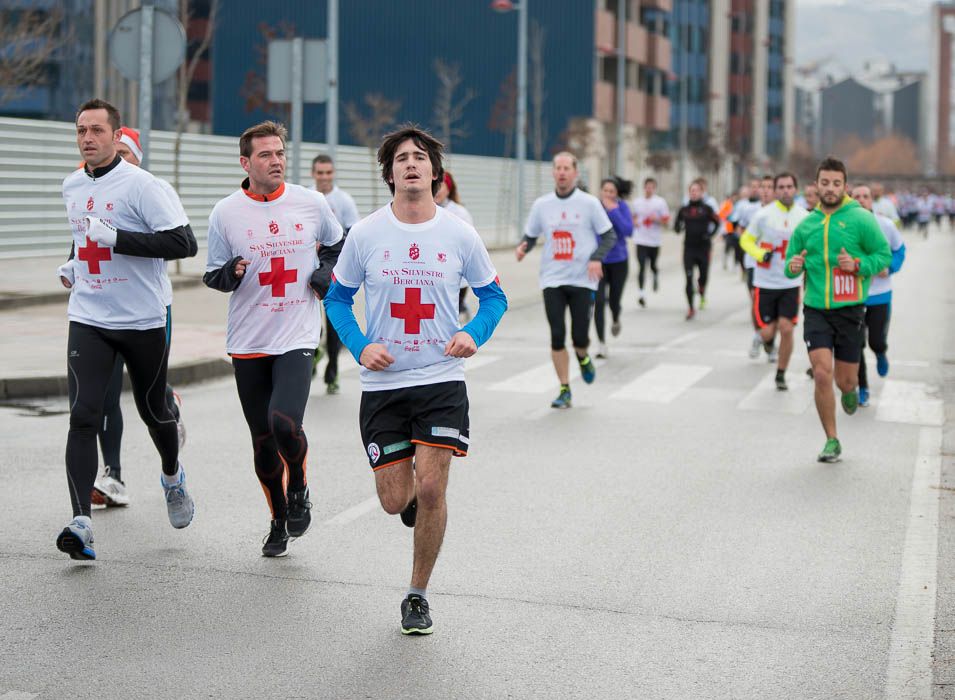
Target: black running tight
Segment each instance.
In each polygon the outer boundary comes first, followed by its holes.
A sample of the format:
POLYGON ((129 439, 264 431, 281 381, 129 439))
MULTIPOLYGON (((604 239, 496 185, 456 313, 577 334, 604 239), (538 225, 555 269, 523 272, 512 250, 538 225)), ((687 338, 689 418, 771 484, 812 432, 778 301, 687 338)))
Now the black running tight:
MULTIPOLYGON (((888 350, 887 337, 891 313, 891 304, 880 304, 865 307, 865 323, 868 339, 868 345, 875 354, 884 354, 888 350)), ((863 351, 860 358, 858 379, 860 388, 868 388, 867 371, 864 348, 866 343, 863 341, 863 351)))
POLYGON ((168 351, 165 328, 145 330, 111 330, 71 321, 69 328, 68 347, 68 374, 70 409, 70 423, 66 451, 66 468, 74 516, 90 514, 90 496, 97 469, 97 434, 102 423, 104 400, 117 355, 122 356, 128 371, 137 408, 161 457, 163 473, 174 475, 178 468, 178 434, 175 420, 165 400, 168 351))
POLYGON ((613 263, 603 263, 603 276, 598 286, 594 311, 594 318, 599 342, 605 342, 605 306, 609 303, 613 322, 619 322, 621 311, 621 301, 628 272, 628 259, 613 263))
POLYGON ((705 296, 710 260, 710 248, 699 248, 685 247, 683 259, 686 278, 686 295, 689 307, 694 309, 694 295, 698 291, 701 297, 705 296), (698 269, 698 279, 694 283, 694 267, 698 269))
POLYGON ((638 244, 636 248, 638 265, 638 285, 641 292, 644 288, 645 278, 645 269, 649 265, 655 279, 658 274, 657 264, 657 260, 660 248, 655 246, 647 246, 638 244))
POLYGON ((572 345, 577 349, 584 350, 589 346, 589 325, 594 302, 594 291, 588 288, 565 285, 558 287, 543 289, 543 296, 546 316, 550 327, 551 341, 551 349, 557 351, 565 349, 566 337, 566 311, 570 309, 572 345))
POLYGON ((303 420, 310 389, 310 378, 314 349, 302 348, 279 355, 247 359, 232 358, 238 394, 252 438, 255 470, 266 496, 273 519, 285 519, 287 515, 287 489, 302 490, 306 484, 306 460, 308 444, 303 427, 303 420))

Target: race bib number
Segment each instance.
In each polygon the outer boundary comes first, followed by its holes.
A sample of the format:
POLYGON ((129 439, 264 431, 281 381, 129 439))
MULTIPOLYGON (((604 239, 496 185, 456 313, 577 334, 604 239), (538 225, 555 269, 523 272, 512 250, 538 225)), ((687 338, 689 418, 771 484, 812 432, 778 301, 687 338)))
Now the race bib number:
POLYGON ((858 288, 858 279, 855 273, 846 272, 836 267, 833 271, 833 299, 837 302, 845 302, 858 301, 859 297, 858 288))
POLYGON ((553 244, 553 259, 560 261, 568 261, 573 259, 573 255, 575 244, 572 232, 558 230, 553 232, 552 238, 553 244))

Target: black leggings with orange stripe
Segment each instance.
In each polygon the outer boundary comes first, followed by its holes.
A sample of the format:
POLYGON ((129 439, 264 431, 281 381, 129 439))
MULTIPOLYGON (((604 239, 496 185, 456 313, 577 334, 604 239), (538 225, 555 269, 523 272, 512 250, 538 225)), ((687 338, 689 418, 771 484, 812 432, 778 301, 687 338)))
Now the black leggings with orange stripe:
POLYGON ((306 486, 306 460, 308 444, 303 427, 304 413, 308 398, 314 349, 302 348, 279 355, 246 359, 232 358, 239 399, 252 436, 255 471, 265 493, 273 519, 285 519, 287 515, 287 489, 300 490, 306 486))

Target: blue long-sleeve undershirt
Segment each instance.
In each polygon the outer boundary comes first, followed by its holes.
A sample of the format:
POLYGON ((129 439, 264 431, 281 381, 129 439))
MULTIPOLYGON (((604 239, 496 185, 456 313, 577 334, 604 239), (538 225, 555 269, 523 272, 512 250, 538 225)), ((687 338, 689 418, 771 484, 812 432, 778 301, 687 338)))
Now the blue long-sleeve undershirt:
POLYGON ((892 256, 889 268, 889 273, 894 274, 900 270, 905 259, 906 251, 905 245, 904 244, 892 252, 892 256))
MULTIPOLYGON (((337 280, 332 282, 331 286, 323 301, 327 314, 341 341, 359 364, 362 351, 373 342, 362 331, 353 312, 353 298, 359 289, 342 285, 337 280)), ((483 287, 473 289, 479 300, 479 308, 472 320, 460 330, 468 333, 479 347, 487 341, 500 321, 507 308, 507 297, 496 281, 483 287)))

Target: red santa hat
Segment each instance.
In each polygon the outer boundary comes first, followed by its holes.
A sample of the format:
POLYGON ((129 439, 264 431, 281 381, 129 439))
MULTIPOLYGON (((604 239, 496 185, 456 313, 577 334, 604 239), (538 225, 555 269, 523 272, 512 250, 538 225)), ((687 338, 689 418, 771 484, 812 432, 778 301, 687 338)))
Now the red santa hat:
POLYGON ((122 126, 120 130, 121 134, 119 141, 127 145, 136 157, 138 161, 142 162, 143 158, 143 152, 140 144, 139 133, 138 131, 129 127, 122 126))

